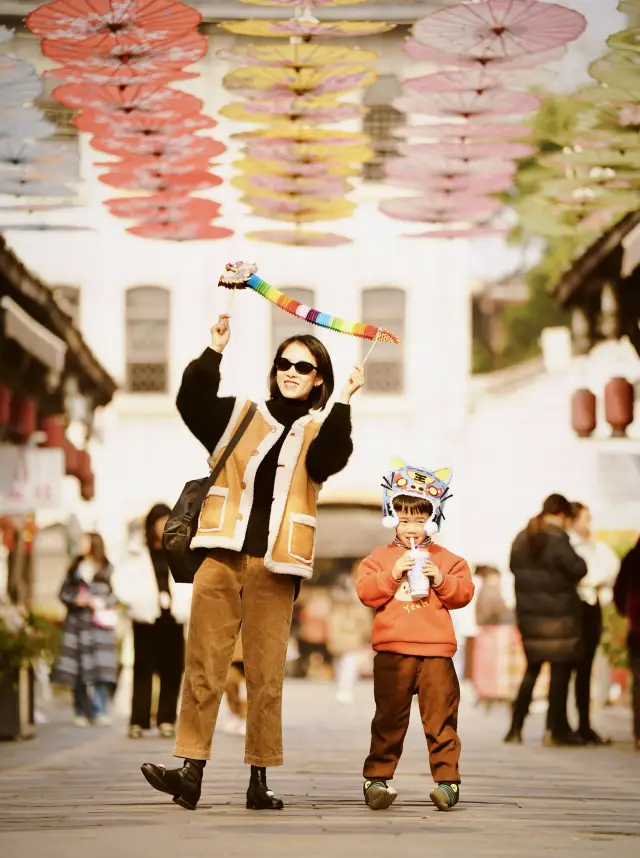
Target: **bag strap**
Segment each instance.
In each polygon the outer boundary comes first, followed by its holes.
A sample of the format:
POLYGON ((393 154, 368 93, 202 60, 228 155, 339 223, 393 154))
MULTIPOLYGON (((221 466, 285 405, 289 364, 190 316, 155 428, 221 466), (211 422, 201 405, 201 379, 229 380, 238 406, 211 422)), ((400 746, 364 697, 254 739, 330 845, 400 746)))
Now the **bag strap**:
POLYGON ((222 454, 214 466, 208 478, 204 481, 195 504, 195 509, 198 513, 207 496, 210 489, 221 472, 228 459, 247 429, 253 418, 257 410, 257 404, 254 402, 250 402, 249 408, 228 443, 222 454))

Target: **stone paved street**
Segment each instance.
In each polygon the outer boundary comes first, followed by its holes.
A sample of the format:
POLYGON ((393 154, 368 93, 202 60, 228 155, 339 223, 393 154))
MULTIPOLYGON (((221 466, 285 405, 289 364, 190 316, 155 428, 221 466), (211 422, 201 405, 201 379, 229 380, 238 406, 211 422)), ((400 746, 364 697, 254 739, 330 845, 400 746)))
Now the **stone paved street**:
POLYGON ((527 744, 518 748, 501 744, 508 717, 504 708, 487 713, 465 702, 461 716, 464 779, 461 804, 453 812, 439 814, 427 799, 431 784, 418 717, 414 717, 395 784, 401 795, 390 811, 373 813, 362 802, 360 770, 368 745, 372 688, 363 682, 354 708, 334 704, 331 685, 289 681, 285 693, 286 767, 273 772, 270 782, 286 801, 284 813, 247 812, 243 801, 248 770, 242 765, 242 739, 224 735, 216 737, 213 762, 207 767, 203 799, 195 814, 181 809, 146 785, 138 768, 146 760, 171 764, 170 744, 154 737, 137 742, 125 739, 122 719, 112 728, 80 730, 70 725, 68 712, 56 711, 32 741, 0 745, 0 853, 3 858, 153 858, 235 856, 352 858, 361 855, 466 855, 490 858, 521 856, 638 856, 640 852, 640 755, 631 750, 628 713, 609 710, 598 719, 598 726, 620 741, 614 747, 572 750, 543 749, 540 743, 542 716, 532 716, 527 726, 527 744))

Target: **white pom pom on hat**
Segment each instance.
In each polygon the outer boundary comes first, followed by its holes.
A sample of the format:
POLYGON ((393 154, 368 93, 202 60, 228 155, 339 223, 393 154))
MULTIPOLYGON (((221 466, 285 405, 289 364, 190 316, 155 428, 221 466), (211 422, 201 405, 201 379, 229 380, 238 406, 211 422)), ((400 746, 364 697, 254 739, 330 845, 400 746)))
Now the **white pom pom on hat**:
POLYGON ((387 515, 383 517, 382 522, 383 527, 390 529, 396 527, 398 523, 398 520, 397 516, 387 515))
POLYGON ((429 521, 425 523, 425 531, 426 535, 430 536, 434 536, 438 531, 438 525, 433 521, 429 521))

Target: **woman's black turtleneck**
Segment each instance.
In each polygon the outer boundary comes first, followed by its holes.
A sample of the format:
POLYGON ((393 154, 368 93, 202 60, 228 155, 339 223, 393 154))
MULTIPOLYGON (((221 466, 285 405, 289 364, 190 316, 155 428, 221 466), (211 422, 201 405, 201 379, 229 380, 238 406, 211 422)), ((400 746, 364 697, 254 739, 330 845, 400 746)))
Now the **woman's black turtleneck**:
MULTIPOLYGON (((187 427, 210 453, 214 450, 229 423, 235 403, 235 397, 218 397, 221 355, 208 347, 201 356, 186 367, 177 397, 177 407, 187 427)), ((266 403, 270 414, 284 427, 277 441, 267 454, 257 470, 254 488, 254 501, 242 551, 254 557, 265 557, 268 545, 269 522, 279 455, 287 433, 294 422, 309 413, 308 403, 277 396, 266 403)), ((320 430, 310 446, 306 460, 307 472, 314 482, 321 483, 345 467, 352 451, 350 406, 336 402, 324 421, 320 430)))

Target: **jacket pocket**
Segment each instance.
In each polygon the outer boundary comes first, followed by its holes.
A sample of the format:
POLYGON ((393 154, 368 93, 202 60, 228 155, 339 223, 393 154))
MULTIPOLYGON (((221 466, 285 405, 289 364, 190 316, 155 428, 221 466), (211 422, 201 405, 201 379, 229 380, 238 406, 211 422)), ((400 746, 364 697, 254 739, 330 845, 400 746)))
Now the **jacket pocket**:
POLYGON ((210 489, 201 509, 198 522, 198 532, 206 533, 213 532, 218 532, 222 529, 228 498, 229 488, 213 486, 210 489))
POLYGON ((309 565, 313 562, 315 543, 316 521, 315 517, 303 514, 290 514, 290 523, 288 547, 289 556, 296 560, 305 564, 309 565))

